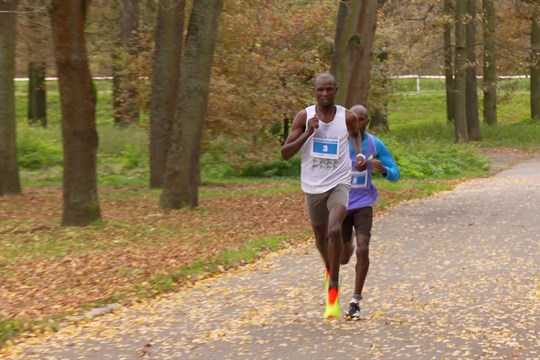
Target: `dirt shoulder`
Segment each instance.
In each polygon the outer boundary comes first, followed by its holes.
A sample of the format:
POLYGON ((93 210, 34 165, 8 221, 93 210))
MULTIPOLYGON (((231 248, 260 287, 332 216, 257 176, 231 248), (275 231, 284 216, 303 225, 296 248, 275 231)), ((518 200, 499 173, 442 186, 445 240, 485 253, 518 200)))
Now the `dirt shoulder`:
POLYGON ((537 152, 527 150, 510 148, 484 148, 480 150, 481 154, 485 156, 490 160, 491 164, 491 174, 495 174, 499 172, 509 168, 525 160, 532 158, 537 152))

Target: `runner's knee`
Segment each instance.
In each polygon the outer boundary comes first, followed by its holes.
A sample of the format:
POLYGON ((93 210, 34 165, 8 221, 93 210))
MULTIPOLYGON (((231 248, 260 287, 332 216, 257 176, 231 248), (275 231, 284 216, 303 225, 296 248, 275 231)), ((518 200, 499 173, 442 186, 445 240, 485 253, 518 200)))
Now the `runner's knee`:
POLYGON ((369 246, 368 242, 362 241, 360 242, 359 242, 357 247, 356 250, 356 254, 358 258, 367 257, 369 254, 369 246))
POLYGON ((337 223, 338 224, 333 224, 329 227, 328 234, 330 239, 339 239, 339 241, 342 241, 342 233, 341 224, 337 223))

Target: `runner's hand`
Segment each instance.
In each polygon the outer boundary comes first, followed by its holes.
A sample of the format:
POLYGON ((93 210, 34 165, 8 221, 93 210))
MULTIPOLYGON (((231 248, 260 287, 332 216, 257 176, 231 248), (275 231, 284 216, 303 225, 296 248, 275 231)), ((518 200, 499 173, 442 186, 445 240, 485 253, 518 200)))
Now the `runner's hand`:
POLYGON ((354 165, 355 169, 359 171, 363 171, 366 170, 368 161, 364 156, 358 157, 357 155, 356 160, 356 164, 354 165))
POLYGON ((308 120, 307 127, 307 131, 311 133, 313 133, 315 129, 317 129, 319 125, 319 120, 317 115, 315 114, 313 117, 308 120))
POLYGON ((379 159, 373 159, 372 161, 371 159, 372 167, 373 169, 379 173, 385 175, 387 171, 386 168, 379 159))

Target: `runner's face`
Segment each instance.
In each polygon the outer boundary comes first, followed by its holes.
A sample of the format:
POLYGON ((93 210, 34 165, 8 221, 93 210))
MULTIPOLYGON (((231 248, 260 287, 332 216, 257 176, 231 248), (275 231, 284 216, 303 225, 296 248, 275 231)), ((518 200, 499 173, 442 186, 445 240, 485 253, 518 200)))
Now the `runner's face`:
POLYGON ((368 116, 363 114, 360 114, 356 113, 358 121, 358 127, 360 131, 364 132, 368 124, 369 120, 368 116))
POLYGON ((332 80, 328 78, 320 78, 315 84, 314 91, 316 100, 319 105, 324 106, 329 106, 334 105, 334 100, 337 90, 337 89, 332 80))

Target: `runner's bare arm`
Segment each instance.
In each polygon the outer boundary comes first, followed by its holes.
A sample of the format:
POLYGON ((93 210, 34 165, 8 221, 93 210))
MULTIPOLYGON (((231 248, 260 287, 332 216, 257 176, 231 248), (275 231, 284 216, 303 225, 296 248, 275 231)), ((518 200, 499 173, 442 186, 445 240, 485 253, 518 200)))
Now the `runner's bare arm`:
POLYGON ((356 154, 362 154, 362 141, 360 131, 358 127, 358 120, 356 116, 352 111, 346 110, 346 122, 350 140, 354 150, 356 154))
POLYGON ((292 127, 291 131, 284 144, 281 149, 281 155, 284 160, 287 160, 294 156, 301 148, 305 142, 313 133, 318 125, 318 118, 315 122, 316 116, 308 122, 306 121, 307 115, 306 111, 302 109, 295 117, 292 127), (308 129, 304 130, 307 123, 308 129))

